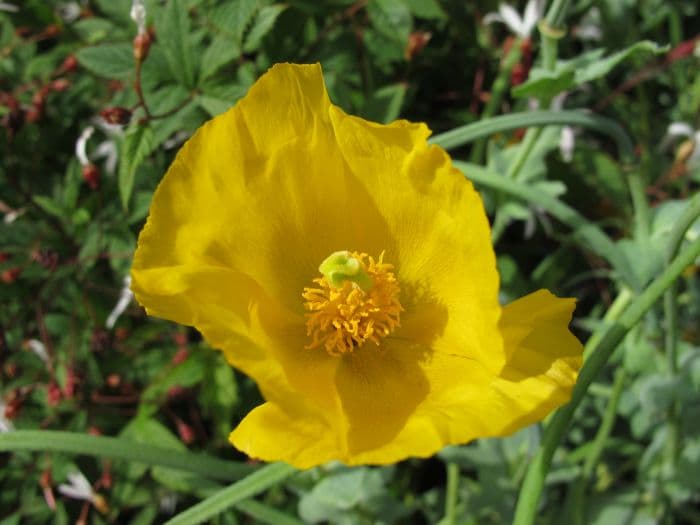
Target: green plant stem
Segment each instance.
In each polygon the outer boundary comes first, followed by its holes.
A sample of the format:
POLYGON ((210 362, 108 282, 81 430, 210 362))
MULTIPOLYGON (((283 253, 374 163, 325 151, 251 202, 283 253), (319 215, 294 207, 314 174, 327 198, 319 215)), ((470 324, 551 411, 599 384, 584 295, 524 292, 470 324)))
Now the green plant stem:
POLYGON ((544 19, 540 22, 539 29, 541 36, 542 59, 544 68, 549 71, 554 71, 558 54, 558 41, 564 36, 563 23, 570 4, 570 0, 554 0, 550 6, 544 19))
POLYGON ((459 475, 459 466, 453 462, 449 462, 447 465, 447 478, 445 504, 445 518, 441 523, 445 525, 456 525, 456 510, 458 499, 459 475))
MULTIPOLYGON (((520 145, 516 156, 512 163, 510 164, 506 173, 506 178, 513 179, 517 179, 519 174, 529 155, 540 137, 543 127, 529 128, 524 138, 520 145)), ((500 206, 497 201, 495 215, 492 230, 492 244, 495 245, 498 241, 508 225, 508 221, 500 211, 500 206)))
MULTIPOLYGON (((607 326, 612 322, 616 321, 629 304, 634 297, 634 293, 628 287, 623 287, 611 305, 606 312, 601 322, 601 328, 607 326)), ((592 334, 588 340, 584 352, 584 361, 588 359, 591 350, 596 347, 604 334, 604 330, 600 329, 596 329, 592 334)))
POLYGON ((167 521, 165 525, 188 525, 201 523, 217 515, 223 511, 277 484, 295 472, 294 468, 284 463, 273 463, 265 466, 243 479, 220 491, 167 521))
MULTIPOLYGON (((665 341, 665 348, 667 363, 667 373, 670 378, 675 377, 678 373, 677 338, 678 323, 677 318, 677 286, 675 282, 666 291, 664 295, 665 341)), ((665 252, 665 260, 667 264, 676 255, 688 230, 700 216, 700 193, 697 193, 689 202, 684 211, 674 225, 670 233, 665 252)), ((674 401, 669 408, 667 415, 669 427, 669 436, 666 442, 665 459, 672 474, 675 470, 681 446, 680 423, 680 406, 678 401, 674 401)))
POLYGON ((243 512, 255 519, 255 523, 262 523, 270 525, 304 525, 304 522, 297 519, 268 505, 264 504, 252 499, 248 499, 240 502, 235 505, 236 509, 243 512))
MULTIPOLYGON (((501 62, 499 73, 492 85, 489 99, 480 116, 481 121, 488 119, 495 114, 503 99, 510 85, 510 78, 513 67, 517 64, 521 57, 521 43, 519 39, 515 39, 512 44, 506 56, 501 62)), ((483 161, 486 142, 485 137, 475 143, 471 152, 470 161, 476 163, 480 163, 483 161)))
POLYGON ((255 467, 198 454, 180 451, 119 438, 92 435, 60 431, 38 430, 18 430, 0 434, 0 451, 53 451, 118 459, 168 467, 195 473, 209 478, 230 481, 238 480, 254 471, 255 467))
POLYGON ((633 204, 635 225, 635 237, 640 240, 649 238, 650 232, 649 208, 646 195, 646 189, 641 172, 637 169, 628 169, 627 177, 633 204))
POLYGON ((571 401, 554 415, 545 429, 542 445, 530 465, 520 492, 515 514, 514 525, 531 525, 534 521, 539 500, 554 452, 561 441, 576 409, 584 398, 589 386, 602 369, 615 349, 630 329, 636 325, 675 280, 679 277, 683 270, 693 263, 700 254, 700 239, 697 239, 683 250, 649 286, 639 295, 614 324, 603 328, 605 333, 595 348, 591 350, 589 359, 585 362, 573 391, 571 401))
POLYGON ((612 430, 616 415, 621 393, 627 377, 624 368, 619 368, 616 372, 611 396, 602 419, 601 424, 586 457, 580 476, 573 486, 569 517, 573 520, 574 525, 584 525, 585 505, 585 494, 587 485, 599 461, 612 430))
POLYGON ((539 110, 498 116, 456 128, 434 136, 430 142, 449 150, 493 134, 526 127, 554 125, 566 125, 577 126, 593 130, 608 136, 614 140, 623 162, 628 163, 634 159, 634 146, 631 140, 624 130, 613 120, 579 110, 539 110))

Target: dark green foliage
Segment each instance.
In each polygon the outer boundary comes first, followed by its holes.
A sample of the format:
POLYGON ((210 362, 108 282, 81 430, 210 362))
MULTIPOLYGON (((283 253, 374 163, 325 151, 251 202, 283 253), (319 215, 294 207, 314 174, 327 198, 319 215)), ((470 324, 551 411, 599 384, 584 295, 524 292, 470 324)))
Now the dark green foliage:
MULTIPOLYGON (((570 160, 560 153, 562 126, 533 129, 499 134, 482 143, 482 166, 572 207, 614 239, 615 257, 627 263, 611 268, 580 233, 553 219, 547 208, 484 187, 483 197, 494 227, 504 302, 542 287, 580 299, 573 327, 584 342, 612 309, 623 308, 667 266, 667 239, 700 185, 700 66, 697 49, 700 9, 695 1, 571 1, 565 22, 570 32, 560 41, 555 67, 546 69, 536 29, 512 71, 503 71, 504 57, 514 43, 505 25, 481 23, 485 14, 498 9, 497 1, 409 0, 146 0, 148 49, 141 61, 134 58, 135 23, 129 18, 131 0, 93 0, 77 2, 5 0, 20 7, 16 13, 0 8, 0 227, 0 419, 20 430, 49 429, 116 436, 178 452, 188 450, 239 462, 246 460, 227 443, 227 434, 261 398, 254 384, 231 368, 191 330, 149 318, 132 302, 112 326, 105 325, 125 285, 138 232, 145 220, 152 194, 180 145, 206 120, 227 110, 275 62, 321 62, 332 99, 348 112, 385 123, 398 118, 425 121, 437 133, 493 115, 524 112, 534 100, 542 107, 586 108, 619 122, 633 141, 636 158, 626 160, 606 136, 578 128, 570 160), (650 207, 645 218, 632 202, 628 176, 634 170, 650 207), (106 126, 98 115, 107 108, 123 108, 129 115, 121 125, 106 126), (86 144, 87 165, 75 155, 76 140, 89 125, 95 129, 86 144), (686 122, 695 136, 664 138, 671 122, 686 122)), ((668 310, 657 304, 627 336, 588 393, 549 471, 538 524, 700 523, 700 281, 696 264, 676 284, 673 300, 678 310, 670 343, 668 310), (596 450, 595 437, 608 410, 612 425, 596 450), (668 362, 669 344, 677 350, 676 362, 668 362)), ((254 501, 248 500, 218 517, 216 523, 282 523, 281 512, 290 523, 437 523, 445 516, 445 463, 457 464, 460 474, 454 524, 510 523, 527 464, 540 445, 542 430, 538 424, 508 438, 448 448, 429 461, 410 460, 391 467, 348 469, 335 464, 298 474, 254 501)), ((0 523, 73 523, 85 512, 92 523, 156 524, 218 491, 224 482, 170 467, 63 453, 18 451, 0 455, 0 523), (60 495, 56 488, 79 469, 109 504, 102 512, 60 495)), ((451 153, 465 159, 479 145, 465 144, 451 153)), ((686 236, 688 242, 700 235, 697 221, 686 236)))

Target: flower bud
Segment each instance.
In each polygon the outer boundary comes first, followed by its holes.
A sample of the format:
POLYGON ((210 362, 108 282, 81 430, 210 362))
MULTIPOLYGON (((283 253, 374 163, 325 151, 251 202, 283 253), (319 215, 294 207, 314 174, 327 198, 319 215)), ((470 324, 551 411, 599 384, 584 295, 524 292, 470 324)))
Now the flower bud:
POLYGON ((409 36, 406 49, 404 53, 406 60, 411 60, 422 51, 432 37, 432 33, 424 31, 414 31, 409 36))
POLYGON ((62 399, 63 395, 59 386, 55 381, 51 381, 47 386, 47 401, 50 406, 55 407, 62 399))
POLYGON ((59 78, 55 80, 50 84, 51 89, 56 92, 61 92, 66 90, 70 87, 70 83, 67 79, 63 78, 59 78))
POLYGON ((129 109, 122 107, 109 107, 104 109, 100 112, 100 116, 109 124, 114 124, 123 125, 128 124, 131 118, 132 113, 129 109))
POLYGON ((16 281, 22 273, 22 268, 18 267, 8 269, 4 270, 0 275, 0 280, 6 284, 10 284, 16 281))
POLYGON ((93 190, 97 190, 99 186, 100 178, 100 172, 98 168, 94 164, 90 163, 82 166, 82 176, 85 181, 89 187, 93 190))
POLYGON ((133 51, 134 57, 137 62, 141 62, 146 59, 149 50, 153 39, 151 33, 147 31, 136 36, 133 41, 133 51))
POLYGON ((63 62, 58 71, 65 72, 72 72, 78 69, 78 62, 75 56, 71 54, 66 57, 63 62))

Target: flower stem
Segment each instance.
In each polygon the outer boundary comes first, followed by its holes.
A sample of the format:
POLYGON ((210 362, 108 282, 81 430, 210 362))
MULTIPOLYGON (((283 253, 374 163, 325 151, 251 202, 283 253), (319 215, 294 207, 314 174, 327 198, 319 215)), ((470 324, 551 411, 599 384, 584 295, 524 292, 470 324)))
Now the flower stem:
POLYGON ((570 510, 569 516, 573 521, 574 525, 584 525, 585 499, 586 486, 594 471, 604 450, 606 442, 611 433, 623 387, 627 378, 625 368, 619 368, 616 372, 611 396, 602 419, 601 424, 592 444, 579 477, 572 488, 570 510))
MULTIPOLYGON (((677 340, 677 306, 676 302, 677 290, 676 282, 666 290, 664 297, 665 335, 665 347, 667 363, 667 373, 670 378, 675 377, 678 373, 677 340)), ((676 255, 688 230, 700 216, 700 192, 692 198, 671 231, 665 254, 665 259, 667 263, 676 255)), ((675 471, 681 445, 680 424, 680 407, 678 402, 674 401, 668 411, 667 416, 669 427, 669 437, 666 443, 665 458, 671 474, 675 471)))
POLYGON ((296 471, 293 467, 284 463, 273 463, 265 466, 243 479, 220 491, 167 521, 165 525, 188 525, 201 523, 215 516, 240 502, 258 494, 279 483, 296 471))
POLYGON ((456 510, 458 499, 459 473, 459 466, 453 462, 449 462, 447 465, 447 480, 445 502, 445 518, 440 522, 444 525, 456 525, 456 510))
POLYGON ((697 239, 683 250, 625 311, 613 325, 601 328, 606 331, 596 346, 590 352, 590 358, 585 362, 573 391, 571 401, 554 415, 545 430, 542 445, 529 467, 521 490, 515 513, 514 525, 530 525, 534 522, 539 500, 554 453, 569 425, 577 408, 585 396, 589 386, 605 365, 612 353, 631 328, 635 326, 686 268, 693 263, 700 254, 700 239, 697 239))

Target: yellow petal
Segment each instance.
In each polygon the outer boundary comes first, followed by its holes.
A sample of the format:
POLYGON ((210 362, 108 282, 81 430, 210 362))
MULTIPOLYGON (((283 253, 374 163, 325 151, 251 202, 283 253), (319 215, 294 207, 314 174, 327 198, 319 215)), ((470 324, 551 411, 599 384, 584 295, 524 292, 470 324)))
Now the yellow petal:
POLYGON ((426 139, 430 132, 425 125, 398 121, 388 126, 379 125, 346 114, 332 105, 330 112, 338 144, 351 171, 374 198, 389 232, 385 260, 395 265, 403 291, 401 301, 406 311, 404 318, 432 309, 446 311, 446 322, 442 334, 456 343, 450 351, 478 360, 495 372, 503 366, 505 358, 501 338, 497 326, 500 310, 497 298, 499 283, 494 254, 491 245, 488 221, 480 198, 469 181, 459 172, 452 168, 449 157, 440 147, 427 145, 426 139))
POLYGON ((337 430, 327 424, 322 418, 314 417, 308 408, 299 407, 295 410, 290 408, 288 403, 283 409, 279 405, 267 402, 250 411, 228 438, 234 446, 251 457, 268 461, 283 461, 303 470, 338 458, 342 445, 336 442, 339 435, 337 430))

